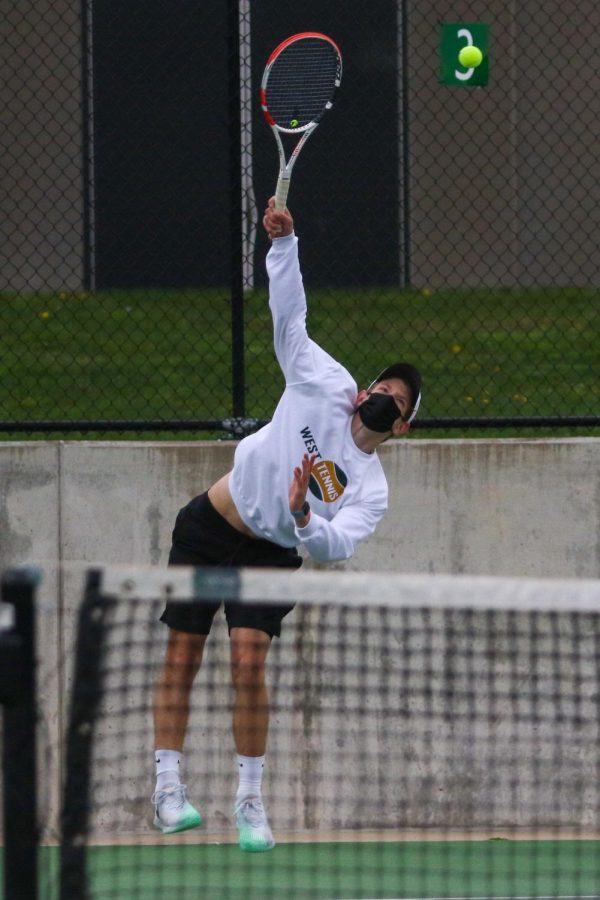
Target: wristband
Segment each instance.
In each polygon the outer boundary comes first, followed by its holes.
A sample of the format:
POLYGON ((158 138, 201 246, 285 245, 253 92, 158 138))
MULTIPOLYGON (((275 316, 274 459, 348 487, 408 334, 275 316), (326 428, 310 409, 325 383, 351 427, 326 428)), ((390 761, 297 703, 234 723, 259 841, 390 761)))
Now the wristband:
POLYGON ((310 507, 308 501, 305 501, 302 506, 300 510, 291 510, 291 514, 295 519, 299 519, 307 516, 310 511, 310 507))

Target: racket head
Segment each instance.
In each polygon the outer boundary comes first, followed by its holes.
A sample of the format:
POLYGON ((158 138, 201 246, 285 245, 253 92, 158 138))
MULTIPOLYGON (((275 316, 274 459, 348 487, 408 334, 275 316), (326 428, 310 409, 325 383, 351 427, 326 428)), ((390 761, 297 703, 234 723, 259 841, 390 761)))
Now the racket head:
POLYGON ((281 132, 289 134, 301 133, 316 125, 324 114, 333 104, 335 95, 341 84, 342 60, 340 49, 331 38, 319 32, 302 32, 288 38, 277 46, 268 59, 261 83, 260 99, 263 113, 269 125, 281 132))

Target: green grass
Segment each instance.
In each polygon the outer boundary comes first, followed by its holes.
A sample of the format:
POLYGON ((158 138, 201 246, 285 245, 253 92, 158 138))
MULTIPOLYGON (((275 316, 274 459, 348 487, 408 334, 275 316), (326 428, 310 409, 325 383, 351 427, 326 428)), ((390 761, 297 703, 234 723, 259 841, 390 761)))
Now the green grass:
MULTIPOLYGON (((164 900, 165 896, 186 900, 354 900, 365 898, 536 898, 600 898, 600 841, 476 841, 467 841, 454 841, 279 844, 271 854, 243 854, 236 845, 183 845, 172 842, 151 846, 96 847, 88 850, 90 889, 90 900, 136 900, 164 900)), ((42 848, 40 855, 41 900, 57 897, 58 849, 42 848)))
MULTIPOLYGON (((404 291, 387 289, 309 290, 309 333, 347 367, 362 386, 387 363, 401 357, 416 362, 424 374, 423 417, 521 417, 595 415, 600 407, 600 289, 566 289, 404 291)), ((223 419, 232 414, 230 300, 226 289, 199 291, 123 291, 22 296, 0 295, 0 325, 2 336, 0 421, 223 419)), ((260 419, 270 416, 284 382, 274 357, 270 316, 264 292, 254 292, 245 299, 246 415, 260 419)), ((198 438, 200 434, 170 432, 159 437, 198 438)), ((433 430, 420 436, 439 437, 455 433, 433 430)), ((126 436, 148 438, 147 432, 126 436)))

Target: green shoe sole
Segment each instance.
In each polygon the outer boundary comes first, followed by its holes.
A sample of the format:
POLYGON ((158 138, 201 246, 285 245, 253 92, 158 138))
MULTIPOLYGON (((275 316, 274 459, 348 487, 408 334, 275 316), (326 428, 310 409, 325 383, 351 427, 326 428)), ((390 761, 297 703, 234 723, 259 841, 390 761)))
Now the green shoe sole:
POLYGON ((195 809, 194 812, 186 815, 175 825, 171 826, 164 826, 156 816, 153 825, 164 834, 169 834, 176 833, 200 826, 202 823, 202 817, 195 809))
POLYGON ((239 843, 240 849, 246 852, 265 852, 271 850, 276 846, 274 840, 272 843, 257 839, 245 834, 240 833, 239 843))

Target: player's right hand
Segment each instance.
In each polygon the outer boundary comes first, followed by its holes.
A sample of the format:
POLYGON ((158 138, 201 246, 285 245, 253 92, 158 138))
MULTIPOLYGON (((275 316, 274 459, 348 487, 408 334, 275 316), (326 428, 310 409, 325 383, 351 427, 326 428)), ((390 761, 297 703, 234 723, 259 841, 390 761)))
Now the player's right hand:
POLYGON ((282 210, 275 209, 275 197, 270 197, 263 219, 263 225, 268 235, 272 240, 278 238, 286 236, 292 233, 294 229, 294 224, 292 216, 288 209, 282 210))

